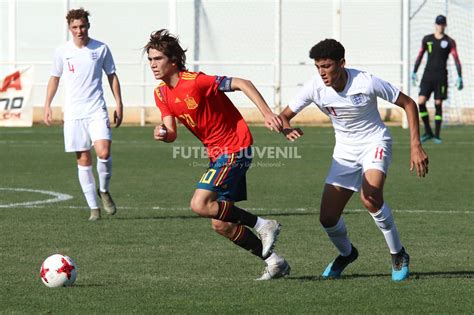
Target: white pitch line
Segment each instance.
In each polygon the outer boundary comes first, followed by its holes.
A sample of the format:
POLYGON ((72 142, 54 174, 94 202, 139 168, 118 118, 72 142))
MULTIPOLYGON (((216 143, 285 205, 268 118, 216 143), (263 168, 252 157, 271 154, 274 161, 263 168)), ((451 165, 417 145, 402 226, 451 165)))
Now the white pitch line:
POLYGON ((49 195, 56 197, 44 200, 33 201, 17 203, 5 204, 0 204, 0 208, 26 207, 35 206, 41 204, 53 203, 63 201, 69 200, 73 198, 71 195, 50 191, 40 190, 21 188, 1 188, 0 186, 0 190, 15 191, 24 192, 37 193, 49 195))
MULTIPOLYGON (((393 212, 402 213, 418 213, 441 214, 474 214, 474 210, 437 210, 415 209, 392 209, 393 212)), ((308 212, 319 213, 319 209, 315 208, 268 208, 270 209, 262 208, 244 208, 247 210, 253 212, 281 212, 285 211, 294 212, 308 212)), ((175 211, 192 211, 187 207, 168 207, 160 206, 144 207, 140 207, 122 206, 118 205, 118 209, 129 210, 150 210, 168 211, 166 210, 175 211)), ((365 209, 345 209, 344 212, 347 213, 362 213, 369 212, 365 209)), ((81 206, 68 206, 63 208, 72 209, 89 209, 81 206)), ((26 207, 35 208, 44 208, 44 206, 31 205, 26 207)))

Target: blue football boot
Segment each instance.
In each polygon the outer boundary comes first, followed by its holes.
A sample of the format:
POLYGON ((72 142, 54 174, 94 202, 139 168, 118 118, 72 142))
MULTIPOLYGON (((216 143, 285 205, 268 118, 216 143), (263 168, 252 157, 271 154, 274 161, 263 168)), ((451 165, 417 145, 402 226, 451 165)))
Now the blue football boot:
POLYGON ((392 254, 392 280, 395 281, 402 281, 408 279, 409 275, 409 265, 410 257, 403 247, 402 246, 402 250, 398 253, 396 254, 392 254))
POLYGON ((348 256, 343 256, 339 255, 335 260, 328 265, 322 275, 323 278, 339 278, 344 269, 351 263, 357 259, 358 257, 358 252, 356 248, 351 244, 352 248, 351 254, 348 256))

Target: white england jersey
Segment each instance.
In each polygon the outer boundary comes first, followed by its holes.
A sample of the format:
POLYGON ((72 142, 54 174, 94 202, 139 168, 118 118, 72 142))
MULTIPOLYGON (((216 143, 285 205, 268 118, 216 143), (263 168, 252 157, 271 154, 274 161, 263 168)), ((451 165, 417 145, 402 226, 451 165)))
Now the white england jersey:
POLYGON ((56 49, 54 59, 51 75, 57 77, 61 77, 64 83, 65 89, 64 120, 70 120, 88 118, 96 116, 103 116, 107 111, 105 100, 103 95, 102 82, 102 70, 108 75, 115 73, 116 70, 112 55, 107 45, 99 41, 90 38, 86 47, 79 48, 71 41, 68 42, 56 49))
POLYGON ((383 122, 378 111, 377 104, 377 96, 394 104, 399 96, 400 90, 389 83, 368 73, 354 69, 345 68, 348 75, 348 80, 344 89, 342 92, 337 92, 331 87, 326 86, 319 74, 306 83, 289 106, 292 111, 297 113, 310 104, 315 103, 320 109, 324 113, 330 118, 334 127, 336 140, 341 143, 352 145, 365 144, 378 140, 390 140, 391 136, 389 131, 383 122))

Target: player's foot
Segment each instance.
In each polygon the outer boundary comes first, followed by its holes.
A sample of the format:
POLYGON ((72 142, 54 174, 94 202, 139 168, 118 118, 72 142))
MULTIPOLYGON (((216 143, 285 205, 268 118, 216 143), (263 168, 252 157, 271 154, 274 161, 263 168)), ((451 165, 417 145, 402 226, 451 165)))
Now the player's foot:
POLYGON ((281 226, 276 220, 269 220, 256 232, 259 234, 262 244, 262 256, 267 257, 273 248, 280 232, 281 226))
POLYGON ((442 144, 442 139, 438 137, 434 137, 434 143, 437 144, 442 144))
POLYGON ((116 206, 109 192, 108 191, 104 192, 98 190, 98 194, 100 198, 102 201, 103 207, 107 214, 112 215, 114 215, 117 211, 116 206))
POLYGON ((323 278, 339 278, 344 269, 351 263, 357 259, 358 257, 358 251, 351 243, 352 249, 352 250, 349 256, 343 256, 339 255, 335 260, 328 265, 322 275, 323 278))
POLYGON ((402 250, 400 252, 396 254, 392 254, 392 280, 395 281, 401 281, 406 280, 409 276, 409 265, 410 257, 403 247, 402 246, 402 250))
POLYGON ((91 209, 90 212, 90 216, 88 220, 91 221, 96 221, 100 219, 101 217, 100 208, 95 208, 97 209, 91 209))
POLYGON ((262 276, 254 280, 260 281, 263 280, 269 280, 281 278, 286 276, 290 274, 291 268, 287 261, 283 258, 282 260, 274 264, 270 264, 266 266, 262 276))
POLYGON ((427 133, 423 134, 420 138, 420 141, 423 143, 435 137, 434 136, 433 134, 432 134, 427 133))

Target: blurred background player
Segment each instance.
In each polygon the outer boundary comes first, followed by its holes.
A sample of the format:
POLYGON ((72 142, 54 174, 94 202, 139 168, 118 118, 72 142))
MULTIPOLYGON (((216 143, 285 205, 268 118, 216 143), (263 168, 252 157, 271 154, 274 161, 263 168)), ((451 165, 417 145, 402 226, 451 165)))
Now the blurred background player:
POLYGON ((79 181, 91 212, 89 220, 94 221, 100 218, 100 209, 96 196, 96 185, 92 169, 91 147, 93 144, 97 157, 97 169, 99 180, 99 188, 97 192, 102 200, 104 210, 111 215, 116 214, 116 206, 109 192, 110 179, 112 174, 111 144, 112 138, 108 114, 102 87, 102 70, 106 73, 110 86, 116 102, 116 109, 114 113, 114 120, 116 127, 120 126, 123 116, 123 107, 120 86, 111 52, 107 45, 89 37, 88 33, 90 26, 88 17, 90 13, 82 8, 69 11, 66 17, 69 29, 73 39, 56 49, 50 78, 48 83, 46 98, 44 106, 44 122, 49 126, 52 120, 52 114, 51 103, 57 91, 60 79, 63 78, 65 89, 64 120, 64 139, 66 152, 76 152, 79 181))
POLYGON ((440 135, 442 120, 442 106, 443 100, 447 99, 448 91, 448 81, 447 60, 450 53, 452 54, 455 63, 458 76, 456 83, 456 87, 460 90, 463 88, 463 84, 460 59, 456 47, 456 41, 444 33, 447 23, 446 16, 440 15, 435 18, 435 33, 427 35, 423 38, 420 50, 415 62, 414 70, 412 74, 412 82, 415 87, 417 79, 416 73, 426 50, 428 53, 428 58, 420 85, 420 89, 418 101, 420 114, 424 124, 425 132, 421 137, 421 141, 424 142, 430 139, 434 138, 434 142, 438 144, 442 143, 440 135), (429 99, 432 92, 434 93, 435 107, 435 132, 433 134, 430 124, 429 114, 426 107, 426 103, 429 99))
POLYGON ((284 128, 283 132, 288 139, 294 141, 302 135, 301 130, 291 128, 290 121, 297 113, 313 102, 330 118, 335 130, 336 145, 334 149, 332 165, 327 176, 320 207, 320 221, 330 239, 339 252, 339 256, 329 264, 323 273, 324 278, 338 278, 347 265, 357 259, 358 251, 350 242, 342 215, 345 206, 355 191, 360 191, 360 198, 384 236, 392 257, 392 279, 397 282, 409 277, 409 256, 402 244, 391 210, 383 198, 383 189, 392 154, 392 141, 390 132, 382 121, 377 108, 377 96, 402 108, 406 111, 410 130, 410 162, 411 170, 416 169, 418 176, 425 176, 428 170, 428 158, 423 150, 420 142, 418 114, 415 102, 389 83, 365 72, 354 69, 345 68, 345 48, 334 39, 325 39, 310 49, 310 58, 314 60, 318 73, 313 79, 307 82, 295 98, 280 114, 284 128))
POLYGON ((176 118, 185 125, 206 147, 210 160, 209 169, 203 175, 198 183, 190 204, 191 209, 200 216, 211 218, 213 230, 264 260, 267 266, 259 280, 268 280, 289 275, 290 267, 286 260, 276 254, 272 249, 280 230, 280 225, 277 221, 264 219, 237 207, 234 203, 246 199, 246 173, 252 161, 252 136, 246 123, 240 113, 224 92, 240 90, 257 106, 263 115, 266 127, 281 132, 281 120, 274 114, 251 82, 243 79, 209 75, 187 71, 185 67, 186 55, 177 38, 164 29, 152 33, 149 41, 143 50, 147 52, 151 69, 156 79, 163 81, 155 90, 155 101, 161 112, 163 124, 155 128, 154 137, 157 141, 172 142, 177 138, 176 118), (259 235, 259 239, 249 228, 254 228, 259 235))

